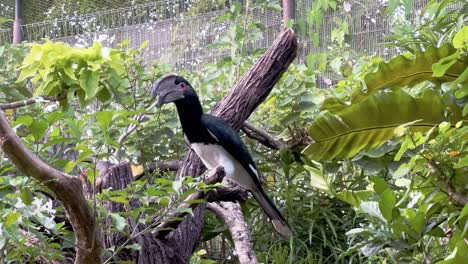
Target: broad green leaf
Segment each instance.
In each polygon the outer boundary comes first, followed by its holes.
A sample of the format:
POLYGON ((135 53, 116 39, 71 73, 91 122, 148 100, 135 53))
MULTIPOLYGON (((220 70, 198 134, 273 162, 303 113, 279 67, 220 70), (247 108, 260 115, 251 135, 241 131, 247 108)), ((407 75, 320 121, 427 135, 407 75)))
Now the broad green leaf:
MULTIPOLYGON (((404 55, 397 56, 389 61, 380 63, 377 72, 366 74, 365 81, 365 91, 355 91, 351 97, 351 102, 356 103, 362 101, 380 90, 387 88, 402 87, 418 83, 423 81, 448 82, 455 80, 468 66, 468 60, 467 56, 461 56, 458 61, 446 70, 443 76, 439 77, 433 77, 433 73, 432 65, 449 56, 455 53, 456 49, 448 43, 440 48, 429 47, 425 52, 417 51, 413 58, 408 58, 404 55)), ((341 103, 342 108, 347 104, 341 103)), ((327 111, 332 109, 323 109, 327 111)))
POLYGON ((17 83, 20 82, 24 81, 27 78, 37 75, 37 72, 40 66, 40 64, 39 62, 35 62, 25 67, 24 65, 17 80, 17 83))
POLYGON ((103 129, 105 131, 107 131, 110 126, 114 115, 114 111, 101 111, 96 114, 96 118, 100 125, 103 129))
POLYGON ((304 169, 305 169, 309 172, 310 178, 310 182, 311 186, 323 191, 327 192, 331 191, 330 190, 327 183, 325 179, 322 171, 320 170, 307 165, 304 165, 304 169))
POLYGON ((72 160, 72 161, 67 162, 66 166, 64 167, 64 171, 67 173, 69 173, 74 169, 77 164, 77 162, 72 160))
POLYGON ((461 168, 468 167, 468 155, 467 155, 465 156, 464 156, 461 160, 457 162, 454 166, 455 169, 461 168))
POLYGON ((461 239, 461 240, 457 242, 456 246, 452 253, 448 256, 442 261, 436 262, 436 264, 455 264, 468 263, 468 245, 465 240, 461 239))
POLYGON ((380 211, 378 203, 373 201, 363 201, 360 205, 360 209, 365 213, 369 215, 379 219, 383 222, 386 222, 386 219, 385 219, 380 211))
POLYGON ((360 207, 361 202, 366 200, 371 196, 373 192, 369 191, 356 191, 342 190, 344 191, 335 194, 337 198, 352 205, 356 207, 360 207))
POLYGON ((129 201, 127 196, 112 196, 108 198, 110 199, 109 200, 113 201, 114 202, 125 204, 129 204, 129 201))
POLYGON ((425 226, 425 214, 422 212, 418 212, 415 216, 414 218, 410 219, 411 224, 414 230, 418 232, 420 235, 423 231, 425 226))
POLYGON ((33 200, 33 194, 31 190, 26 188, 20 188, 21 194, 21 198, 24 204, 29 205, 30 205, 33 200))
POLYGON ((433 77, 442 77, 447 71, 450 68, 456 63, 460 55, 460 53, 459 52, 455 52, 455 53, 440 60, 432 65, 433 75, 433 77))
POLYGON ((44 135, 49 127, 47 122, 44 120, 35 120, 29 125, 29 129, 33 136, 37 141, 41 139, 44 135))
POLYGON ((388 222, 391 222, 393 217, 393 209, 396 203, 396 199, 394 194, 393 193, 392 189, 388 188, 381 195, 381 199, 379 202, 379 208, 382 214, 388 222))
POLYGON ((93 71, 85 70, 87 71, 83 71, 80 75, 80 80, 79 78, 81 88, 85 91, 86 97, 85 95, 85 100, 87 100, 91 99, 95 97, 98 91, 98 86, 100 74, 98 71, 93 71))
POLYGON ((371 177, 371 182, 372 180, 374 190, 377 194, 381 194, 388 189, 389 189, 389 186, 383 178, 378 176, 375 176, 371 177))
POLYGON ((21 213, 19 212, 12 211, 8 212, 5 218, 5 227, 9 228, 13 226, 20 218, 21 217, 21 213))
POLYGON ((422 121, 409 125, 411 130, 424 132, 444 121, 452 121, 455 123, 461 119, 461 108, 453 103, 447 104, 436 91, 428 90, 419 97, 414 97, 401 90, 395 91, 381 91, 364 101, 350 105, 334 114, 325 111, 314 121, 309 129, 309 134, 315 142, 308 146, 302 153, 316 160, 353 157, 360 151, 378 147, 393 137, 395 128, 418 119, 422 121), (450 120, 447 118, 448 105, 451 110, 450 120))
POLYGON ((115 226, 118 231, 122 232, 125 228, 127 223, 126 222, 125 218, 116 213, 110 213, 111 217, 113 218, 115 222, 115 226))
POLYGON ((465 25, 459 32, 457 32, 453 39, 452 43, 455 48, 458 49, 467 49, 468 47, 468 26, 465 25))

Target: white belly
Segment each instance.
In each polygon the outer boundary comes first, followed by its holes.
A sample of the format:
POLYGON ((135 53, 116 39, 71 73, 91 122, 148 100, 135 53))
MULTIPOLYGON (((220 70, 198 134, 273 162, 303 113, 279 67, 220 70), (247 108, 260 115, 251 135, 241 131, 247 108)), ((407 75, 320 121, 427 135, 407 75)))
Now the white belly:
POLYGON ((219 145, 198 143, 192 143, 191 147, 197 154, 208 169, 213 169, 219 165, 223 166, 227 177, 234 181, 242 187, 248 190, 255 188, 255 184, 246 170, 242 166, 242 165, 233 158, 224 148, 219 145))

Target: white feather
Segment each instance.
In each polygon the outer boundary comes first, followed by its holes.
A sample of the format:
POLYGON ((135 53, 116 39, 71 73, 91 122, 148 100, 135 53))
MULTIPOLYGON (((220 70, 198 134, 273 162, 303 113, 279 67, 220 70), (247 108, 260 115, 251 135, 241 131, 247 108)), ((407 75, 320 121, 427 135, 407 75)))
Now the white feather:
MULTIPOLYGON (((213 144, 193 143, 192 142, 191 147, 197 154, 208 169, 213 169, 219 165, 223 166, 226 173, 226 176, 238 184, 242 187, 248 190, 252 190, 256 188, 255 184, 252 179, 248 172, 244 169, 242 165, 233 158, 222 146, 213 144)), ((257 174, 255 170, 253 171, 257 174)))

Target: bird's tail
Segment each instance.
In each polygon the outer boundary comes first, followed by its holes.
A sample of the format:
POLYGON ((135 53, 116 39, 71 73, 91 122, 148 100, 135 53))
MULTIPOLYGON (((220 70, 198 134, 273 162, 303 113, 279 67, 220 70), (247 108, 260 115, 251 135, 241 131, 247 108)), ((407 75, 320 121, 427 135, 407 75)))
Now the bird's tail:
POLYGON ((290 227, 280 212, 272 201, 261 188, 257 188, 257 190, 251 192, 265 213, 271 220, 274 227, 277 231, 280 234, 284 237, 287 238, 291 237, 293 233, 290 227))

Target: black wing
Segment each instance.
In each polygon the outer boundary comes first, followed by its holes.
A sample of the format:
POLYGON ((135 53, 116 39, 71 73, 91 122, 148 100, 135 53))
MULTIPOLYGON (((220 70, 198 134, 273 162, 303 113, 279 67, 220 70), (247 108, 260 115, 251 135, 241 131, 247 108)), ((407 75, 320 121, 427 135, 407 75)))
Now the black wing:
POLYGON ((260 174, 245 145, 238 134, 227 122, 220 118, 210 115, 206 114, 202 116, 201 120, 211 134, 215 137, 219 144, 235 158, 243 167, 249 174, 252 177, 255 184, 259 189, 262 189, 259 178, 260 178, 260 174))

